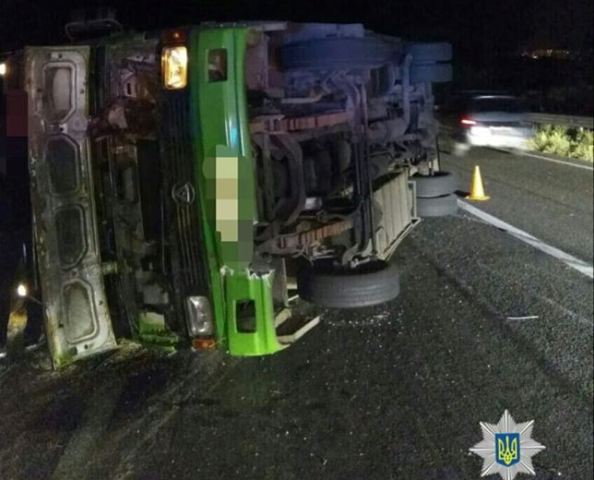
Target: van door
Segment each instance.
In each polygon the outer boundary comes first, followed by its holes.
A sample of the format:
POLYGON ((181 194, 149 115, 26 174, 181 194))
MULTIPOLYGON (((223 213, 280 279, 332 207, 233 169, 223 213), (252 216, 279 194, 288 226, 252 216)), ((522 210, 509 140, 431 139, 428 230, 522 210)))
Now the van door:
POLYGON ((89 72, 90 48, 85 46, 67 47, 32 47, 26 49, 26 87, 28 96, 29 158, 35 241, 38 254, 47 339, 54 366, 58 367, 116 346, 104 288, 93 188, 93 172, 87 128, 89 112, 89 72))

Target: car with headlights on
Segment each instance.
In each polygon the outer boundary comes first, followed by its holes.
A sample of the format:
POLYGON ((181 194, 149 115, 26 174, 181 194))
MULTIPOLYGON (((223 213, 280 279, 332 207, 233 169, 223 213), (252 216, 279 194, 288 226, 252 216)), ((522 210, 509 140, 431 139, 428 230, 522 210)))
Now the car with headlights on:
POLYGON ((517 150, 527 150, 529 139, 533 136, 534 128, 528 116, 528 109, 520 98, 509 94, 493 93, 468 93, 453 97, 446 108, 446 119, 444 123, 448 124, 452 130, 453 148, 453 154, 460 156, 465 154, 473 147, 490 147, 517 150))

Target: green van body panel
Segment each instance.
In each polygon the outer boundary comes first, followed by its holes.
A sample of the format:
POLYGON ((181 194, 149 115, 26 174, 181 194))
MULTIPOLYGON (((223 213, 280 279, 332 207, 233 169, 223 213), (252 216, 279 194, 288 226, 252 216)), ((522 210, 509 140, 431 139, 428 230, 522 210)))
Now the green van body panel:
POLYGON ((227 347, 231 355, 251 356, 275 353, 284 347, 277 340, 274 323, 275 316, 272 297, 273 272, 262 275, 250 271, 253 248, 253 226, 257 218, 255 183, 255 167, 250 144, 245 86, 245 54, 248 28, 195 28, 190 33, 188 42, 189 54, 189 74, 190 106, 196 161, 196 181, 206 245, 218 342, 227 347), (237 320, 237 304, 252 301, 255 313, 255 327, 248 332, 240 331, 237 320), (226 51, 226 78, 212 81, 209 77, 209 57, 212 51, 219 52, 226 51))

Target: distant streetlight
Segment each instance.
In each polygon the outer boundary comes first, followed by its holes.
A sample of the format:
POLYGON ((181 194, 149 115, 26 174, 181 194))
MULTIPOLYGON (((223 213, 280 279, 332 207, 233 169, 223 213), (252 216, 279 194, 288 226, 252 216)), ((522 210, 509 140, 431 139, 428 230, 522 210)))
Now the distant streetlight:
POLYGON ((4 62, 0 62, 0 77, 4 77, 7 73, 7 64, 4 62))

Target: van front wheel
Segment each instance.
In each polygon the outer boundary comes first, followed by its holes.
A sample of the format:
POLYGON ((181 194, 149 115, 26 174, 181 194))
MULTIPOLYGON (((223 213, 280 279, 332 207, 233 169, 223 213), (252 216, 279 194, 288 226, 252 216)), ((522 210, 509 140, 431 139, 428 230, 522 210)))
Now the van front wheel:
POLYGON ((297 279, 298 293, 302 299, 322 307, 347 309, 372 306, 384 303, 397 297, 400 291, 399 274, 396 265, 381 261, 374 261, 360 266, 355 269, 332 267, 305 267, 299 272, 297 279))

